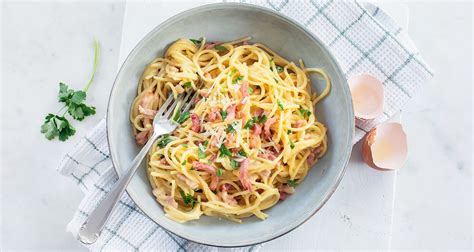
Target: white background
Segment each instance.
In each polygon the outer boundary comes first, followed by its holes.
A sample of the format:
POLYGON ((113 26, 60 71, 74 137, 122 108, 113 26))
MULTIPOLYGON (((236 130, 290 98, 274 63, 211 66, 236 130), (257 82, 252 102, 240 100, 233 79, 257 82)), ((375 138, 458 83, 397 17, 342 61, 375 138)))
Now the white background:
MULTIPOLYGON (((104 116, 109 91, 116 73, 122 34, 124 3, 103 1, 99 3, 3 3, 1 21, 1 61, 2 65, 1 94, 1 218, 1 248, 10 250, 25 249, 37 250, 42 249, 79 250, 83 248, 64 230, 82 196, 74 183, 58 174, 55 169, 65 151, 104 116), (91 40, 95 37, 101 42, 102 52, 98 75, 90 90, 88 100, 97 107, 97 114, 82 123, 74 123, 78 134, 66 143, 46 141, 38 130, 46 113, 59 109, 56 100, 58 82, 63 81, 78 89, 85 85, 89 77, 92 58, 91 40)), ((423 88, 406 107, 403 116, 403 124, 409 138, 410 155, 406 165, 397 175, 390 248, 410 248, 467 249, 472 247, 472 43, 472 21, 473 5, 469 3, 421 3, 406 3, 410 11, 409 32, 425 59, 436 72, 435 78, 423 88)), ((356 198, 360 192, 353 191, 356 198)))

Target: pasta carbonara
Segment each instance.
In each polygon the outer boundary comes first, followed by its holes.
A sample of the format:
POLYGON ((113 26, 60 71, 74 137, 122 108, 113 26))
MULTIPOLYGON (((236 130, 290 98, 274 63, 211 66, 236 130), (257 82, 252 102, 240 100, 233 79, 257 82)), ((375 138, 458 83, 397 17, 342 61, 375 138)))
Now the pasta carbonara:
POLYGON ((154 196, 163 207, 167 217, 178 222, 184 222, 197 219, 202 215, 223 217, 238 222, 245 217, 254 216, 264 220, 268 216, 264 211, 295 192, 295 187, 302 182, 313 164, 327 151, 326 127, 315 118, 314 106, 330 92, 330 82, 326 74, 319 68, 306 68, 300 59, 299 66, 281 57, 270 49, 259 43, 251 44, 249 37, 233 41, 206 43, 205 38, 200 40, 180 39, 171 44, 163 57, 156 58, 145 69, 138 85, 138 94, 132 105, 130 118, 137 143, 143 145, 148 140, 154 115, 171 93, 175 98, 181 93, 195 90, 199 95, 192 102, 195 106, 188 112, 173 117, 180 125, 172 134, 159 137, 148 155, 147 171, 154 196), (308 74, 316 74, 326 84, 320 95, 312 90, 308 74))

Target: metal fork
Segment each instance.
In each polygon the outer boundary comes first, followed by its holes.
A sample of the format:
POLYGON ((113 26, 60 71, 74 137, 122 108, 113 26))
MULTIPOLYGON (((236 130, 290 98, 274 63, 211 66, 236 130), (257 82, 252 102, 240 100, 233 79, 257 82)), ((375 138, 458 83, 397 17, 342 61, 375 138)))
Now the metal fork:
POLYGON ((159 136, 173 132, 177 128, 178 124, 172 119, 178 113, 180 114, 188 111, 192 103, 191 101, 196 97, 197 92, 190 92, 185 95, 181 93, 175 101, 171 94, 165 102, 157 112, 153 121, 153 133, 145 145, 133 160, 128 170, 119 179, 105 197, 90 214, 79 230, 78 235, 81 242, 85 244, 91 244, 96 241, 109 217, 127 186, 153 144, 159 136))

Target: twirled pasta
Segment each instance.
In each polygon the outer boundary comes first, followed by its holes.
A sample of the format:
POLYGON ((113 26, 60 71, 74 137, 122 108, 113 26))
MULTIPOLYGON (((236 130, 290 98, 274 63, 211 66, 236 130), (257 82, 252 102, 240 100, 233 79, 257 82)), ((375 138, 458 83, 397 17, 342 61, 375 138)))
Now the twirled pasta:
POLYGON ((300 68, 261 44, 249 44, 249 37, 225 43, 216 42, 206 44, 204 37, 201 41, 180 38, 169 47, 163 58, 156 58, 145 69, 138 85, 138 94, 132 105, 130 117, 137 143, 145 144, 152 127, 153 116, 171 92, 174 96, 187 91, 197 90, 200 94, 189 114, 176 115, 182 123, 170 136, 163 136, 153 146, 148 157, 148 175, 155 196, 164 209, 168 217, 179 222, 199 219, 202 214, 222 217, 238 222, 243 218, 254 215, 262 220, 268 216, 262 211, 271 207, 294 191, 294 187, 304 179, 310 168, 327 150, 326 128, 314 116, 314 105, 330 92, 330 82, 323 70, 314 68, 305 68, 300 60, 300 68), (324 79, 326 85, 322 93, 318 95, 311 89, 309 73, 316 73, 324 79))

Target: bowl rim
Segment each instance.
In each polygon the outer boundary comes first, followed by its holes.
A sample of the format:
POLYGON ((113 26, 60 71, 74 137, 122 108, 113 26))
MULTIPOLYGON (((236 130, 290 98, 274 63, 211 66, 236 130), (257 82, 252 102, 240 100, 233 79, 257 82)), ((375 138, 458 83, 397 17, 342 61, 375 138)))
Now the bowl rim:
MULTIPOLYGON (((269 14, 274 15, 283 20, 298 28, 308 36, 315 42, 317 42, 329 57, 336 71, 339 72, 344 83, 348 81, 339 63, 329 49, 319 38, 306 28, 293 19, 283 14, 268 8, 252 4, 244 3, 235 3, 224 2, 216 3, 206 4, 183 11, 176 14, 157 25, 150 31, 137 43, 124 60, 114 80, 109 96, 106 114, 106 129, 107 141, 113 168, 119 178, 123 172, 118 169, 116 165, 118 162, 112 151, 110 128, 111 101, 116 89, 118 80, 125 67, 125 65, 132 56, 136 54, 140 46, 157 32, 170 23, 174 22, 191 13, 222 8, 229 8, 252 9, 269 14)), ((273 240, 289 233, 308 221, 311 218, 323 207, 335 192, 345 174, 352 151, 355 132, 355 120, 349 120, 349 127, 351 131, 346 143, 346 147, 343 153, 342 169, 340 170, 336 180, 326 191, 324 197, 319 206, 312 210, 308 216, 295 225, 285 230, 279 234, 272 235, 270 238, 258 239, 250 243, 243 243, 235 245, 227 245, 212 243, 208 243, 192 239, 185 234, 178 234, 164 227, 148 214, 146 210, 142 208, 138 202, 139 195, 134 194, 127 186, 126 192, 131 199, 141 211, 142 213, 166 231, 171 233, 181 238, 203 245, 226 248, 242 247, 258 245, 273 240)), ((349 88, 346 84, 342 90, 349 105, 348 110, 350 118, 354 118, 353 103, 349 88)))

